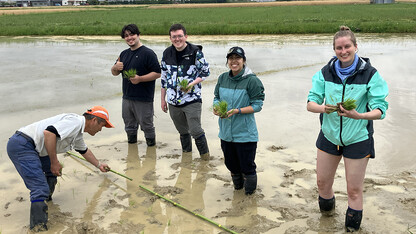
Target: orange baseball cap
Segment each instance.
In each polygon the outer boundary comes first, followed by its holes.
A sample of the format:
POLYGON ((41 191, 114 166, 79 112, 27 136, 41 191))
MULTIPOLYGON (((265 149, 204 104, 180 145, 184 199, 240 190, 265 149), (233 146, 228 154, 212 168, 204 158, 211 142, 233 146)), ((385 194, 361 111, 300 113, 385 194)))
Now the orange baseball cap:
POLYGON ((105 127, 110 128, 114 128, 114 126, 109 120, 109 116, 108 112, 104 107, 100 106, 95 106, 90 109, 88 109, 85 113, 93 115, 101 118, 105 120, 106 122, 106 123, 105 127))

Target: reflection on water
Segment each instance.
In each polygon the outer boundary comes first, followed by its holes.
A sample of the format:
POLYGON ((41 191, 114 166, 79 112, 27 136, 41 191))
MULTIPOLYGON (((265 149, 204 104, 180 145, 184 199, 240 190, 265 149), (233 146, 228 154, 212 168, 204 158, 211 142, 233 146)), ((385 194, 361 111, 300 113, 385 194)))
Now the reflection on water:
MULTIPOLYGON (((1 113, 17 113, 43 109, 64 107, 69 105, 93 102, 102 105, 103 100, 121 98, 121 78, 112 76, 109 70, 121 51, 127 48, 124 41, 117 37, 92 37, 88 38, 68 37, 35 38, 21 37, 13 38, 4 37, 0 39, 0 53, 4 59, 0 64, 1 75, 0 82, 1 101, 0 106, 1 113)), ((204 83, 204 101, 209 103, 212 99, 212 88, 218 75, 227 70, 225 66, 227 50, 232 46, 239 45, 245 49, 247 57, 247 65, 265 82, 266 98, 264 112, 286 110, 288 115, 293 115, 292 122, 281 127, 283 129, 303 126, 296 121, 300 107, 304 108, 307 93, 311 86, 310 79, 333 55, 332 46, 332 35, 246 35, 242 36, 189 36, 188 41, 205 46, 203 51, 211 67, 211 75, 204 83)), ((416 117, 416 79, 410 79, 415 75, 414 56, 416 41, 414 35, 405 35, 385 34, 381 35, 357 34, 359 55, 370 58, 372 63, 386 80, 390 88, 388 117, 382 121, 376 121, 376 138, 384 143, 379 145, 380 152, 389 151, 396 155, 406 155, 408 151, 403 151, 415 136, 414 131, 407 126, 415 126, 416 117), (393 143, 390 139, 397 139, 403 136, 408 140, 393 143), (378 125, 389 125, 385 130, 378 125)), ((160 60, 163 51, 169 44, 168 38, 161 36, 142 36, 143 43, 154 50, 160 60)), ((157 82, 155 108, 159 108, 159 82, 157 82)), ((280 117, 271 112, 270 121, 276 121, 280 117)), ((400 163, 391 161, 389 166, 398 167, 400 163)), ((414 161, 406 160, 405 165, 415 165, 414 161)), ((314 125, 310 130, 314 132, 318 126, 314 125)), ((271 128, 265 128, 266 136, 271 128)), ((377 161, 381 168, 383 163, 377 161)), ((301 141, 302 137, 296 138, 301 141)))
MULTIPOLYGON (((203 83, 203 124, 214 160, 208 163, 188 155, 181 155, 178 135, 168 115, 160 110, 160 94, 158 81, 155 96, 155 124, 158 142, 156 147, 144 147, 145 143, 127 145, 121 117, 121 78, 112 76, 109 70, 120 52, 126 48, 124 41, 117 37, 85 38, 0 38, 0 53, 3 59, 0 65, 1 116, 0 149, 0 170, 6 174, 6 178, 16 172, 7 158, 5 147, 8 137, 21 126, 58 112, 81 110, 90 105, 105 105, 110 110, 112 122, 116 125, 116 129, 105 129, 95 137, 86 136, 86 141, 117 169, 126 166, 125 173, 135 181, 125 183, 125 189, 98 177, 85 177, 89 184, 101 185, 93 190, 78 190, 83 184, 85 178, 80 178, 77 184, 65 184, 65 192, 72 189, 73 193, 59 194, 56 201, 60 206, 55 209, 80 214, 85 221, 102 220, 110 231, 114 217, 120 217, 119 225, 128 224, 138 231, 144 229, 150 233, 176 233, 202 230, 212 233, 218 232, 217 228, 203 222, 139 189, 139 184, 154 190, 167 187, 167 196, 175 197, 186 207, 207 217, 215 217, 215 221, 227 226, 246 227, 249 231, 267 221, 267 227, 272 227, 271 234, 287 230, 295 225, 330 231, 342 229, 343 217, 336 217, 336 221, 319 218, 318 213, 308 214, 308 221, 300 214, 293 223, 279 223, 290 215, 287 199, 302 207, 312 206, 308 196, 295 191, 310 191, 315 189, 314 174, 316 149, 314 143, 319 130, 318 115, 306 112, 306 98, 311 85, 311 77, 333 56, 331 35, 261 36, 246 35, 242 36, 189 36, 188 41, 204 45, 204 53, 211 67, 211 76, 203 83), (248 66, 259 76, 265 86, 266 98, 263 109, 256 117, 260 138, 256 161, 258 168, 260 200, 246 198, 243 193, 233 192, 228 172, 222 162, 222 153, 219 146, 217 120, 209 110, 213 97, 213 91, 217 76, 227 70, 225 66, 225 55, 229 48, 236 45, 243 47, 246 52, 248 66), (304 177, 288 178, 281 176, 290 170, 299 171, 306 168, 304 177), (270 145, 283 146, 286 150, 270 153, 267 149, 270 145), (91 198, 74 208, 70 201, 78 199, 91 198), (104 207, 109 209, 99 214, 93 213, 104 207), (274 199, 275 203, 269 206, 266 202, 274 199), (106 147, 94 147, 94 143, 99 146, 107 143, 106 147), (149 220, 141 220, 144 213, 149 220), (180 192, 172 196, 168 193, 180 192), (175 225, 182 223, 192 225, 175 225)), ((415 35, 358 35, 359 56, 368 57, 389 84, 390 92, 388 99, 390 106, 385 120, 375 122, 376 159, 370 162, 367 172, 384 176, 398 171, 415 169, 416 163, 412 146, 416 139, 416 103, 414 53, 416 49, 415 35)), ((154 50, 160 59, 163 51, 169 44, 169 38, 142 36, 143 43, 154 50)), ((345 190, 344 178, 340 176, 336 181, 341 190, 345 190)), ((5 186, 18 183, 15 178, 3 180, 5 186)), ((390 192, 403 193, 396 187, 384 187, 390 192)), ((25 191, 22 184, 18 184, 16 190, 25 191)), ((80 171, 74 169, 73 178, 80 171)), ((26 221, 18 220, 19 227, 26 221)), ((74 167, 72 160, 68 167, 74 167)), ((114 180, 114 175, 107 175, 114 180)))

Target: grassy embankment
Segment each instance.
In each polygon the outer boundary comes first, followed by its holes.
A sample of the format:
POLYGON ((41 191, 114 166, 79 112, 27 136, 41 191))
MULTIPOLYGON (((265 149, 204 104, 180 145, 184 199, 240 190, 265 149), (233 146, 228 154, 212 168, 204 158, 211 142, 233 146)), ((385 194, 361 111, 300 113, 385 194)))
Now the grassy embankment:
POLYGON ((189 34, 198 35, 267 34, 287 34, 332 33, 338 29, 340 25, 348 25, 353 31, 367 33, 416 33, 416 3, 397 3, 395 4, 320 5, 304 6, 245 7, 201 8, 185 8, 154 9, 141 6, 133 7, 108 7, 104 8, 90 7, 84 10, 64 12, 21 14, 23 15, 0 15, 0 36, 45 35, 118 35, 123 25, 130 23, 136 23, 144 35, 166 35, 169 27, 173 23, 183 23, 187 28, 189 34))

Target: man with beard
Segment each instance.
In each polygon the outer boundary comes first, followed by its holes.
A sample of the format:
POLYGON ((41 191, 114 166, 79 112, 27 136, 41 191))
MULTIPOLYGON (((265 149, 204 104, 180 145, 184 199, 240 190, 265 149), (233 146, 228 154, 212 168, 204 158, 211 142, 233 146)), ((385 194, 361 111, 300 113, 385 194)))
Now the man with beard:
POLYGON ((122 117, 124 121, 126 134, 127 132, 128 143, 137 143, 137 133, 139 125, 143 132, 148 146, 154 146, 156 142, 155 136, 155 130, 153 122, 154 109, 153 105, 155 85, 155 80, 160 77, 160 66, 156 55, 153 50, 143 45, 140 40, 140 32, 138 28, 135 24, 130 24, 124 26, 121 32, 121 36, 130 48, 122 51, 116 62, 111 69, 112 75, 117 76, 122 72, 122 88, 123 92, 122 109, 122 117), (134 71, 134 74, 130 75, 126 74, 130 71, 134 71))

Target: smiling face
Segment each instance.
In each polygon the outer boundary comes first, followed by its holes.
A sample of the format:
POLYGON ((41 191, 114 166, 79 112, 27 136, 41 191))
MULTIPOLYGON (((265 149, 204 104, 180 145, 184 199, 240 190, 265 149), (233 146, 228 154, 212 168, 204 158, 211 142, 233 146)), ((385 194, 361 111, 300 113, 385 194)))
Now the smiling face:
POLYGON ((233 76, 235 76, 239 74, 244 67, 244 59, 238 55, 237 54, 233 54, 229 56, 227 60, 227 64, 228 66, 232 72, 233 76))
POLYGON ((350 66, 354 61, 357 48, 357 47, 353 42, 349 36, 344 36, 342 37, 338 37, 334 42, 334 49, 336 56, 339 60, 342 68, 344 68, 350 66))
POLYGON ((175 31, 171 31, 170 34, 170 39, 173 45, 176 49, 177 51, 181 51, 187 46, 186 42, 187 38, 187 35, 182 31, 184 30, 177 30, 175 31))
POLYGON ((140 42, 138 34, 134 34, 127 30, 126 30, 124 34, 124 39, 128 45, 129 45, 131 49, 133 49, 137 48, 140 42))

